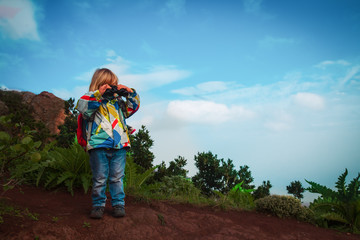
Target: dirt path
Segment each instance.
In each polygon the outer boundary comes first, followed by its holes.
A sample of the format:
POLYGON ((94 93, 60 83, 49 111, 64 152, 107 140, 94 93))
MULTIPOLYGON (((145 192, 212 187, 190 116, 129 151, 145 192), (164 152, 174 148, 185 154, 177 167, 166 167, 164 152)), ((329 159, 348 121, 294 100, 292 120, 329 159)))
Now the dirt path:
POLYGON ((207 207, 196 207, 184 204, 174 204, 157 201, 149 203, 138 201, 131 197, 126 197, 126 217, 119 219, 113 218, 110 214, 111 208, 107 208, 103 219, 99 220, 88 219, 91 202, 91 198, 89 194, 76 193, 74 197, 65 192, 50 192, 32 187, 24 187, 20 189, 14 189, 5 193, 5 197, 12 203, 24 209, 28 209, 38 220, 31 219, 31 217, 14 217, 4 216, 5 223, 0 224, 0 239, 38 239, 42 240, 63 239, 74 239, 78 240, 87 239, 207 239, 259 239, 263 240, 296 239, 302 240, 311 239, 321 240, 360 239, 360 235, 353 235, 342 233, 327 229, 319 228, 309 224, 287 219, 282 219, 253 212, 237 211, 222 211, 207 207))

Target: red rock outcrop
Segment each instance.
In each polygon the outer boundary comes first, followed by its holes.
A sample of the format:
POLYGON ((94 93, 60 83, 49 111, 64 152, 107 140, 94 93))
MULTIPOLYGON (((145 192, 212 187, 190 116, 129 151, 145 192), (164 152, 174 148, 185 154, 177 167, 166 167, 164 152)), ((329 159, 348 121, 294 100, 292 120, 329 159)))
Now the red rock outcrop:
POLYGON ((60 132, 58 126, 63 124, 66 117, 64 107, 65 102, 63 99, 56 97, 54 94, 44 91, 37 95, 30 92, 22 92, 23 99, 24 103, 31 105, 34 111, 33 115, 36 120, 43 122, 48 129, 49 129, 52 134, 57 134, 60 132))

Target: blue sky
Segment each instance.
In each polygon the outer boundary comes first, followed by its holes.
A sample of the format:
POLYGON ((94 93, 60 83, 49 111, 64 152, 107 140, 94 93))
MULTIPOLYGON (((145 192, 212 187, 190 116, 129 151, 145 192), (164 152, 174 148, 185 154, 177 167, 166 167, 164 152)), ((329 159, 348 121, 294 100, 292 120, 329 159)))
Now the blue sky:
POLYGON ((272 193, 285 194, 290 181, 299 180, 307 187, 304 178, 332 187, 345 168, 350 169, 349 180, 359 173, 360 142, 360 2, 356 0, 280 1, 259 0, 217 1, 156 0, 122 1, 100 1, 0 0, 0 87, 37 93, 48 91, 64 99, 72 97, 78 99, 87 89, 94 69, 107 66, 118 75, 120 82, 136 89, 141 97, 141 110, 127 122, 138 129, 143 124, 147 126, 154 141, 155 164, 163 161, 168 162, 180 155, 187 158, 190 175, 195 174, 194 157, 198 152, 211 151, 220 158, 233 160, 237 169, 242 165, 248 165, 258 186, 265 180, 270 180, 273 185, 272 193))

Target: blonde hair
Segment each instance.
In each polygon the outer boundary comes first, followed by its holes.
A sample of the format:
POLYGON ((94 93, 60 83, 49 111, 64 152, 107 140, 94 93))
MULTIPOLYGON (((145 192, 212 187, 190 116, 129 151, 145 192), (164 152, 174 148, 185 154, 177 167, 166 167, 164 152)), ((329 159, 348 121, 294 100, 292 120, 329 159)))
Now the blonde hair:
POLYGON ((110 70, 106 68, 100 68, 102 69, 97 69, 93 75, 89 88, 89 91, 94 91, 98 90, 101 86, 105 84, 114 85, 118 85, 118 79, 116 75, 110 70))

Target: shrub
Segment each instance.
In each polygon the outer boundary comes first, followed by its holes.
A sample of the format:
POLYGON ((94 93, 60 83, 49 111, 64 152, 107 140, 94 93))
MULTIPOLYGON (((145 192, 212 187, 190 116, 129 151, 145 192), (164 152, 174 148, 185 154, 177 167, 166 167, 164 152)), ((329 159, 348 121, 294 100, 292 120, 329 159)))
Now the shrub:
POLYGON ((360 232, 360 173, 348 184, 346 184, 346 178, 349 170, 345 169, 345 172, 339 176, 335 186, 337 190, 337 192, 327 187, 311 181, 305 181, 310 184, 310 187, 306 189, 312 193, 318 193, 322 195, 312 203, 310 204, 310 208, 313 210, 320 221, 318 223, 325 227, 330 226, 335 226, 333 227, 341 226, 344 230, 350 229, 351 232, 356 233, 360 232))
POLYGON ((250 192, 232 191, 231 190, 228 194, 229 199, 233 202, 233 206, 237 207, 238 208, 250 210, 254 208, 255 207, 254 203, 254 199, 250 192))
POLYGON ((146 180, 153 175, 155 170, 159 166, 152 167, 143 172, 143 170, 141 166, 137 165, 134 161, 132 156, 128 154, 126 159, 125 176, 124 181, 125 191, 130 192, 134 194, 139 193, 137 192, 141 190, 141 187, 146 180))
POLYGON ((36 164, 33 165, 26 173, 34 175, 34 172, 37 180, 33 179, 37 185, 41 184, 48 188, 62 187, 66 186, 68 191, 73 195, 73 189, 79 187, 83 187, 85 194, 91 186, 91 178, 92 176, 89 161, 89 156, 82 148, 79 144, 74 143, 70 148, 65 148, 57 147, 50 151, 44 159, 36 164))
POLYGON ((176 196, 180 196, 192 199, 198 198, 200 195, 200 190, 194 186, 194 184, 189 180, 181 176, 165 176, 159 186, 158 191, 162 194, 166 196, 171 198, 176 196))
POLYGON ((301 205, 301 201, 291 196, 270 195, 259 199, 255 201, 255 207, 257 211, 270 214, 277 216, 281 218, 295 218, 299 220, 304 221, 312 222, 313 217, 312 216, 312 212, 307 208, 301 205))

